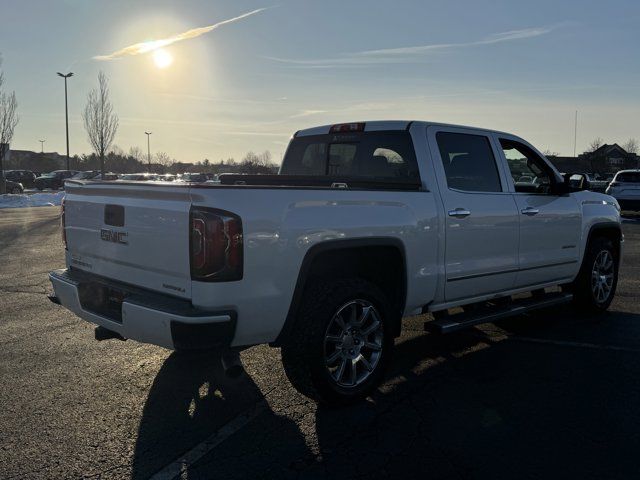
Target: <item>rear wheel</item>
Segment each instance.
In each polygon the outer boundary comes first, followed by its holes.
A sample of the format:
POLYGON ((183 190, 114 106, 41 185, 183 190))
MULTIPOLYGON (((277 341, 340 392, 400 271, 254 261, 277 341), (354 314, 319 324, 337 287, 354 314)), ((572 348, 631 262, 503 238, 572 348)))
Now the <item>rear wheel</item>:
POLYGON ((11 192, 11 193, 16 194, 20 194, 23 192, 19 189, 21 188, 15 187, 11 192))
POLYGON ((604 237, 596 237, 588 245, 580 272, 575 281, 569 286, 568 290, 574 293, 574 302, 579 309, 586 312, 599 313, 607 310, 614 297, 618 279, 618 252, 611 240, 604 237))
POLYGON ((360 279, 331 282, 316 282, 306 293, 300 313, 293 330, 282 349, 282 359, 286 374, 295 388, 303 394, 320 402, 333 405, 344 405, 360 400, 372 392, 381 381, 393 347, 393 337, 390 325, 391 316, 388 311, 388 303, 384 295, 375 285, 360 279))

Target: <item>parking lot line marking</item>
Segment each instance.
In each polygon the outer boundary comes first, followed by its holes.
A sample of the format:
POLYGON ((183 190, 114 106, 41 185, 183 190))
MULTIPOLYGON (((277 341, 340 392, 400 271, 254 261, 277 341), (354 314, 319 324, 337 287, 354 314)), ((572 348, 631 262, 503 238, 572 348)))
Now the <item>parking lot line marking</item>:
POLYGON ((517 340, 526 342, 562 346, 603 350, 621 351, 635 353, 640 353, 640 348, 636 348, 612 345, 592 344, 594 343, 568 341, 544 339, 530 337, 516 336, 508 336, 508 339, 517 340))
POLYGON ((266 400, 262 400, 252 408, 242 413, 226 424, 209 437, 175 460, 150 477, 150 480, 172 480, 180 477, 182 473, 187 471, 187 469, 213 450, 234 434, 246 426, 269 408, 266 400))

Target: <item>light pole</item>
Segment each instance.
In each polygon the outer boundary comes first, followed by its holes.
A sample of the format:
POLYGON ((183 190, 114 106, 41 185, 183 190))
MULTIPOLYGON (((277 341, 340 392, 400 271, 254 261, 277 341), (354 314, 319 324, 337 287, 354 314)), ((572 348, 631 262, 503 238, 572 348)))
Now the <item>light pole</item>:
POLYGON ((146 136, 147 134, 148 146, 148 161, 149 169, 151 168, 150 153, 150 135, 153 133, 145 131, 146 136))
POLYGON ((64 74, 57 72, 57 75, 64 78, 65 92, 65 112, 66 134, 66 166, 67 170, 70 170, 69 147, 69 142, 68 121, 68 114, 67 91, 67 79, 72 76, 73 76, 73 72, 71 72, 64 74))
POLYGON ((43 146, 46 141, 47 140, 39 140, 39 141, 41 144, 41 153, 44 153, 43 148, 43 146))

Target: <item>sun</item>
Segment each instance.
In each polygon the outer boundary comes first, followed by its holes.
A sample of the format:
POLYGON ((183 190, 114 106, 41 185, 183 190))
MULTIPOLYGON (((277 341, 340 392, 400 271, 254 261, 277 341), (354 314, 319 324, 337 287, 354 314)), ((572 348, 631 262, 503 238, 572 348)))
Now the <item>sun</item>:
POLYGON ((171 54, 167 51, 161 48, 160 48, 153 51, 153 60, 157 68, 163 69, 169 67, 173 62, 173 58, 171 54))

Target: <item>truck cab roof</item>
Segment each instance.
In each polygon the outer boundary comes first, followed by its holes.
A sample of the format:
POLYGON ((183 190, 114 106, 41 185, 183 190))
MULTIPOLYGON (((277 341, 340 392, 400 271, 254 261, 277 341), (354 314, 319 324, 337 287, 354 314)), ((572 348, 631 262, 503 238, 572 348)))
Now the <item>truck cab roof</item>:
POLYGON ((353 128, 361 128, 361 131, 378 131, 401 130, 408 130, 413 124, 419 124, 426 127, 431 126, 439 126, 461 128, 486 132, 488 131, 503 134, 509 133, 494 130, 476 127, 438 122, 407 120, 377 120, 373 121, 368 121, 350 122, 335 124, 329 124, 300 130, 295 133, 294 137, 317 135, 331 133, 333 129, 344 127, 347 132, 350 125, 353 128))

